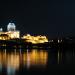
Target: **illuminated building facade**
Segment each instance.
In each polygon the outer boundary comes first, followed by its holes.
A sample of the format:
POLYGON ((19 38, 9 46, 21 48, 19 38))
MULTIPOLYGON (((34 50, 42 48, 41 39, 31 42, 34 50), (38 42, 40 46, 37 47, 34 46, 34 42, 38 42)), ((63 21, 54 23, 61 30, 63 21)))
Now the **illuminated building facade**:
POLYGON ((29 34, 25 35, 21 38, 26 40, 26 42, 30 42, 34 44, 43 43, 48 42, 48 40, 46 36, 40 36, 42 35, 38 36, 32 36, 29 34))
POLYGON ((10 31, 5 33, 9 36, 10 39, 19 38, 20 38, 20 32, 18 31, 10 31))
MULTIPOLYGON (((6 40, 13 39, 20 38, 20 31, 17 31, 16 29, 16 25, 13 23, 9 23, 7 26, 7 31, 5 32, 4 33, 2 28, 0 28, 0 40, 6 40)), ((43 43, 48 42, 48 40, 46 36, 42 36, 40 35, 36 36, 32 36, 29 34, 25 35, 20 39, 25 39, 27 43, 28 42, 31 42, 33 44, 43 43)))
POLYGON ((8 35, 6 34, 0 34, 0 40, 9 40, 10 39, 8 35))
POLYGON ((4 29, 0 28, 0 40, 7 40, 15 38, 20 38, 20 31, 17 31, 16 29, 16 25, 13 23, 9 23, 7 26, 7 32, 3 32, 3 30, 4 29))

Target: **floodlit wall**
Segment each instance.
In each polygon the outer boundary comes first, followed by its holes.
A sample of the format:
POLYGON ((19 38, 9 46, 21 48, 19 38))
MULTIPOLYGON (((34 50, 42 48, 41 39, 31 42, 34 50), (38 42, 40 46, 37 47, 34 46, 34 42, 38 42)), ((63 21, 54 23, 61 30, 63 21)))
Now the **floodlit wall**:
POLYGON ((20 32, 18 31, 11 31, 7 32, 0 32, 0 40, 7 40, 16 38, 20 38, 20 32))
POLYGON ((20 32, 18 31, 10 31, 8 32, 5 33, 12 39, 15 38, 20 38, 20 32))
POLYGON ((23 39, 26 39, 27 42, 30 42, 34 44, 41 43, 49 42, 48 41, 48 40, 46 36, 38 36, 40 35, 36 36, 32 36, 29 34, 25 35, 21 38, 23 39))

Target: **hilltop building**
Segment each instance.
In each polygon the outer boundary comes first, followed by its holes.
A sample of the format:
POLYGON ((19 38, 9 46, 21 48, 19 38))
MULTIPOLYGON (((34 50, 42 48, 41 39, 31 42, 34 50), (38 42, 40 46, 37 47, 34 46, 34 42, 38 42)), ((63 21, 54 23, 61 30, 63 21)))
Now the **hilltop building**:
POLYGON ((40 35, 36 36, 32 36, 29 34, 25 35, 22 37, 23 40, 24 38, 26 42, 31 42, 33 44, 43 43, 48 42, 48 40, 46 36, 42 36, 40 35))
POLYGON ((13 23, 9 23, 7 26, 7 31, 5 32, 4 33, 2 28, 0 28, 0 40, 7 40, 15 38, 20 38, 20 31, 16 30, 16 25, 13 23))
MULTIPOLYGON (((7 40, 20 38, 20 34, 20 31, 16 30, 16 25, 13 23, 9 23, 7 26, 7 31, 5 33, 1 27, 0 30, 0 40, 7 40)), ((48 40, 46 36, 36 35, 38 36, 33 36, 29 34, 26 34, 28 35, 23 35, 25 36, 21 37, 21 39, 25 40, 25 42, 29 42, 33 44, 44 43, 48 42, 48 40)))

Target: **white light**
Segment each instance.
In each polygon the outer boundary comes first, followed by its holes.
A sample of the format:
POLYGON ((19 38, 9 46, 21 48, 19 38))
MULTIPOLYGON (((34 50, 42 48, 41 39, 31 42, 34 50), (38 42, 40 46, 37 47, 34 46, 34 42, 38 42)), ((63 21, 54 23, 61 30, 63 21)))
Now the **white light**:
POLYGON ((14 23, 9 23, 7 26, 7 30, 10 31, 15 31, 16 27, 14 23))
POLYGON ((2 30, 4 29, 0 28, 0 32, 4 31, 2 30))
POLYGON ((58 44, 60 42, 59 38, 58 40, 58 44))

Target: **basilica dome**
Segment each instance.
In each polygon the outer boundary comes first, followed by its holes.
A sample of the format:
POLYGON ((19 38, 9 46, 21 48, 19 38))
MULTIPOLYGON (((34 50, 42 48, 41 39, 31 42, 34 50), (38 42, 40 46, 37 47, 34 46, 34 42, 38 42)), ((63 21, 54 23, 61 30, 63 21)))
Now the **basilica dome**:
POLYGON ((13 23, 9 23, 7 26, 7 31, 15 31, 16 29, 16 25, 13 23))

